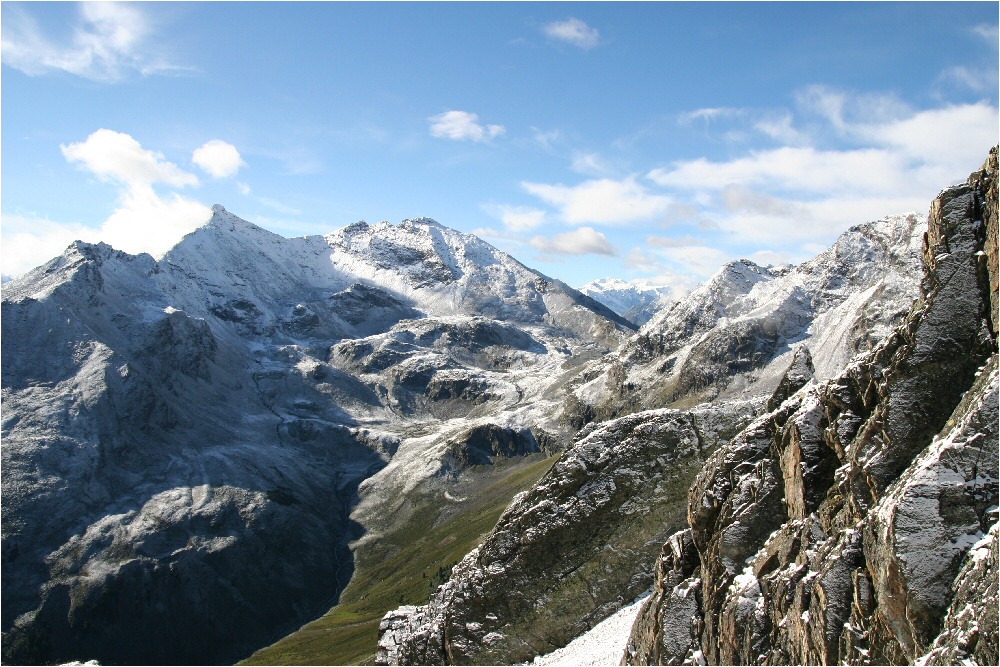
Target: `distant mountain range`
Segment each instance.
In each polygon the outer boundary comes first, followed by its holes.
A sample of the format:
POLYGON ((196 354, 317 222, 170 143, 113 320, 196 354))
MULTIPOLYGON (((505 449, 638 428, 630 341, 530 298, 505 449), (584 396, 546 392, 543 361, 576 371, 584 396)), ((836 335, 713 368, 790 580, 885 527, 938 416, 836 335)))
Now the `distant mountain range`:
POLYGON ((672 295, 673 291, 669 285, 655 285, 645 281, 627 281, 617 278, 604 278, 596 280, 581 287, 580 291, 606 306, 618 314, 639 326, 649 321, 656 313, 669 305, 675 300, 672 295))
POLYGON ((77 241, 58 258, 3 286, 2 562, 3 660, 23 665, 97 659, 103 664, 317 663, 508 664, 559 648, 655 585, 627 644, 630 664, 761 661, 773 663, 996 659, 996 200, 996 151, 982 171, 935 201, 927 218, 911 213, 853 227, 818 257, 795 267, 767 268, 745 261, 731 263, 686 297, 674 301, 666 288, 602 279, 578 291, 530 269, 479 239, 425 219, 351 225, 326 236, 285 239, 215 206, 212 217, 159 260, 77 241))

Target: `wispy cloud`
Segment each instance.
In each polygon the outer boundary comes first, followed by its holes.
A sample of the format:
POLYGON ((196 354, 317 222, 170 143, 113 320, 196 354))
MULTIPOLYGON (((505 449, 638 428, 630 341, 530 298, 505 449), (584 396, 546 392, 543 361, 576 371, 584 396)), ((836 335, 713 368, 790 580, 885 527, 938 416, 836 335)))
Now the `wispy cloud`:
POLYGON ((545 35, 552 39, 572 45, 584 50, 592 49, 600 43, 600 32, 580 19, 572 17, 561 21, 551 22, 542 27, 545 35))
POLYGON ((962 66, 956 66, 945 70, 937 77, 936 84, 940 87, 968 90, 977 93, 987 92, 995 84, 997 76, 997 70, 974 69, 962 66))
POLYGON ((611 173, 611 168, 601 156, 593 152, 581 152, 574 155, 571 165, 571 169, 576 172, 581 174, 593 176, 603 176, 611 173))
POLYGON ((609 179, 594 179, 572 186, 527 182, 523 182, 522 186, 526 191, 558 209, 562 218, 572 224, 624 224, 654 218, 666 212, 671 202, 669 197, 652 193, 632 176, 621 180, 609 179))
POLYGON ((855 93, 823 86, 809 86, 797 92, 795 109, 781 114, 769 111, 770 124, 762 123, 763 112, 747 113, 746 120, 754 130, 784 144, 774 148, 752 149, 725 160, 696 159, 679 161, 647 172, 647 178, 684 206, 700 210, 699 218, 712 221, 732 241, 751 244, 751 248, 801 260, 818 244, 825 245, 848 226, 894 213, 925 210, 931 198, 943 187, 962 178, 983 161, 989 147, 997 142, 997 109, 987 102, 914 110, 893 95, 855 93))
POLYGON ((648 251, 642 248, 634 247, 628 254, 625 261, 626 265, 632 272, 647 276, 645 280, 650 283, 669 286, 672 299, 679 299, 684 297, 700 283, 705 279, 702 275, 692 273, 687 267, 677 267, 669 259, 648 251))
POLYGON ((559 129, 545 130, 535 127, 530 128, 532 133, 534 142, 546 150, 551 150, 555 145, 563 140, 563 134, 559 129))
POLYGON ((83 2, 78 5, 78 16, 69 41, 46 33, 25 7, 5 4, 2 33, 2 56, 5 64, 34 77, 52 72, 64 72, 95 81, 114 82, 124 79, 130 72, 146 75, 181 71, 185 69, 172 63, 160 52, 154 24, 141 5, 119 2, 83 2))
POLYGON ((485 142, 499 136, 505 132, 505 127, 497 124, 480 124, 478 114, 459 110, 451 110, 429 118, 431 135, 436 137, 459 141, 485 142))
POLYGON ((211 140, 193 151, 192 162, 214 178, 226 178, 234 175, 243 167, 247 166, 236 147, 222 140, 211 140))
POLYGON ((995 24, 983 24, 977 25, 972 28, 972 33, 977 36, 993 44, 997 43, 1000 39, 1000 26, 994 23, 995 24))
POLYGON ((696 122, 708 122, 724 118, 729 118, 741 116, 745 114, 746 110, 740 108, 726 107, 707 107, 681 113, 678 117, 678 122, 684 125, 690 124, 696 122))
POLYGON ((799 130, 795 128, 793 115, 789 112, 775 114, 766 114, 753 123, 753 128, 759 133, 784 145, 798 145, 807 142, 807 137, 799 130))
POLYGON ((575 230, 558 234, 552 237, 537 236, 531 239, 530 244, 535 248, 548 255, 582 255, 593 254, 609 256, 617 256, 617 250, 604 234, 590 227, 581 227, 575 230))

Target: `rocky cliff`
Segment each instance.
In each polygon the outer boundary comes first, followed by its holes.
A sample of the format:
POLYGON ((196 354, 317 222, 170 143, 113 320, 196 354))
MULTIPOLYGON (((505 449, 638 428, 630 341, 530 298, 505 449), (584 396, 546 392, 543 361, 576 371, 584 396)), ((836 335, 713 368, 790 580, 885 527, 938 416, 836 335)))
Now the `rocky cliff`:
POLYGON ((649 411, 585 428, 572 446, 533 488, 515 498, 486 540, 455 567, 451 577, 425 606, 403 606, 383 618, 377 660, 382 664, 512 664, 558 648, 646 590, 652 582, 652 566, 663 540, 685 520, 687 486, 720 440, 729 437, 755 413, 753 404, 732 403, 685 412, 671 410, 649 411))
POLYGON ((634 625, 625 664, 997 664, 998 385, 996 322, 997 152, 994 148, 987 163, 964 184, 944 191, 932 204, 923 249, 925 271, 920 296, 901 326, 830 381, 806 384, 714 453, 689 491, 688 526, 666 541, 657 564, 655 591, 634 625))

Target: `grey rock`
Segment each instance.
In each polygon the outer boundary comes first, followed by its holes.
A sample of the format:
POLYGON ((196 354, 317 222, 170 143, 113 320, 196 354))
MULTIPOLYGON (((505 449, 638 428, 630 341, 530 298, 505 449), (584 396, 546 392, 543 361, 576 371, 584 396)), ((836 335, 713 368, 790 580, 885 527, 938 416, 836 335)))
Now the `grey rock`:
POLYGON ((450 578, 425 606, 399 608, 382 619, 379 664, 509 664, 561 646, 636 597, 651 584, 650 570, 667 535, 684 522, 688 484, 718 440, 737 428, 746 413, 746 406, 707 407, 691 413, 664 410, 639 413, 583 430, 575 443, 531 490, 516 497, 481 546, 456 565, 450 578))

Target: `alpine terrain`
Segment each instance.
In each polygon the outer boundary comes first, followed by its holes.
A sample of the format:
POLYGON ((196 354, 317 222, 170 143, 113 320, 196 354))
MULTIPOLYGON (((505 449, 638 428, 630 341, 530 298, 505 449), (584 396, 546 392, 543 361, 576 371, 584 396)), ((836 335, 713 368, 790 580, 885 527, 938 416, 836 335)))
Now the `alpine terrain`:
POLYGON ((103 664, 514 664, 556 651, 620 611, 638 610, 615 655, 624 664, 997 664, 998 548, 997 148, 982 168, 935 199, 927 216, 909 213, 851 227, 828 250, 797 266, 763 267, 745 260, 730 263, 682 299, 610 278, 578 291, 535 272, 477 238, 424 219, 352 225, 327 235, 286 240, 222 209, 159 260, 82 242, 3 288, 2 556, 3 661, 24 664, 95 660, 103 664))
MULTIPOLYGON (((3 302, 3 659, 23 664, 92 659, 105 663, 233 662, 330 608, 353 573, 351 540, 376 541, 410 522, 421 497, 424 519, 452 510, 496 461, 505 472, 565 447, 577 426, 561 419, 564 387, 583 370, 583 361, 605 355, 632 332, 632 325, 586 296, 526 268, 483 242, 425 219, 372 226, 359 222, 326 237, 284 239, 216 207, 212 218, 159 260, 77 242, 58 258, 5 286, 3 302)), ((514 492, 501 488, 501 508, 514 492)))
POLYGON ((566 453, 533 488, 515 498, 487 539, 456 566, 452 577, 425 605, 400 607, 383 618, 378 659, 381 664, 500 664, 526 660, 558 648, 636 598, 649 581, 654 586, 622 648, 624 664, 997 664, 998 386, 997 148, 965 184, 947 189, 932 203, 919 246, 924 264, 919 283, 906 281, 914 264, 886 271, 915 250, 912 216, 851 229, 827 253, 780 275, 745 262, 729 265, 686 299, 658 315, 594 369, 595 379, 577 389, 578 400, 612 413, 648 406, 651 399, 679 407, 692 398, 712 400, 689 408, 644 410, 586 427, 566 453), (785 369, 779 379, 771 370, 779 361, 785 369), (734 388, 756 398, 735 399, 734 388))
POLYGON ((665 285, 654 285, 646 281, 626 281, 615 277, 596 280, 581 287, 580 291, 596 300, 637 325, 645 324, 659 311, 674 301, 670 287, 665 285))

